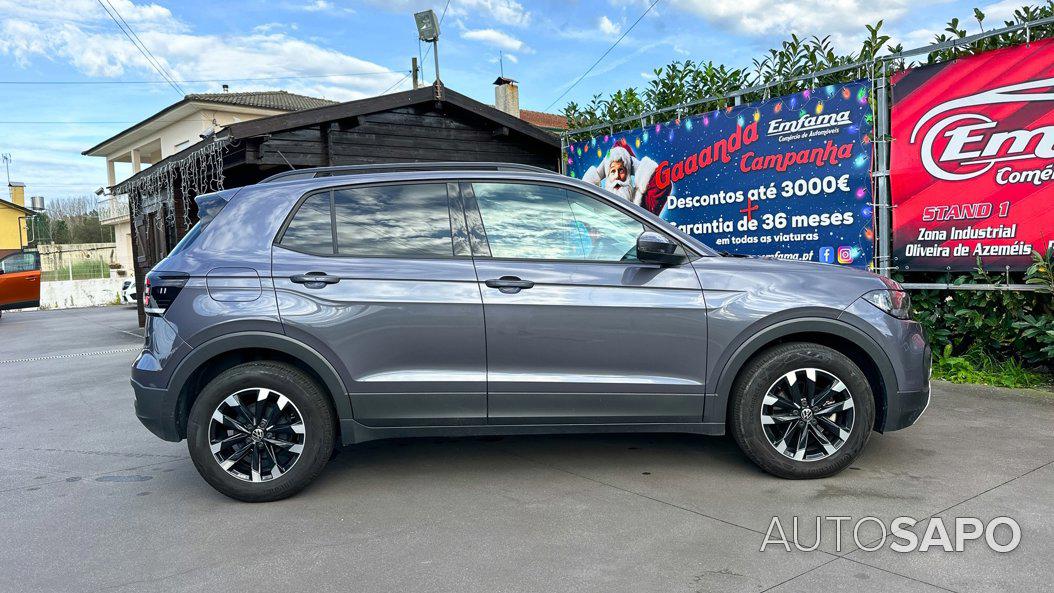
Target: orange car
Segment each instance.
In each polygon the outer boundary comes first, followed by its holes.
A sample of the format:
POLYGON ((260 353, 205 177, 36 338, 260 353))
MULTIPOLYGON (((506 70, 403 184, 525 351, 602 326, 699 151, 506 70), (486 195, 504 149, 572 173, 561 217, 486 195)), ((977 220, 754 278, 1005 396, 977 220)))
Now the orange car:
POLYGON ((10 254, 0 259, 0 312, 6 309, 15 309, 39 306, 41 273, 40 268, 40 258, 37 252, 23 251, 10 254))

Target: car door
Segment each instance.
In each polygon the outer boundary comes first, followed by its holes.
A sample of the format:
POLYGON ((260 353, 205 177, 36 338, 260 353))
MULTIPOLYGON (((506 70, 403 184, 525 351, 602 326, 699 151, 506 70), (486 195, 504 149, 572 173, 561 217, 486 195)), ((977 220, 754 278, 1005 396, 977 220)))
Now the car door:
POLYGON ((700 422, 703 409, 707 330, 706 310, 698 279, 690 263, 665 267, 636 260, 636 239, 645 229, 661 232, 626 211, 594 196, 555 184, 487 182, 463 184, 468 225, 483 237, 473 242, 475 266, 484 303, 488 368, 488 420, 490 424, 565 423, 700 422))
POLYGON ((356 420, 371 426, 485 424, 486 412, 485 336, 482 303, 470 254, 457 184, 433 182, 349 186, 305 195, 273 249, 272 270, 281 316, 287 333, 335 356, 343 368, 356 420))
POLYGON ((39 306, 41 277, 39 253, 22 251, 18 253, 9 254, 0 260, 0 309, 10 309, 34 307, 39 306))

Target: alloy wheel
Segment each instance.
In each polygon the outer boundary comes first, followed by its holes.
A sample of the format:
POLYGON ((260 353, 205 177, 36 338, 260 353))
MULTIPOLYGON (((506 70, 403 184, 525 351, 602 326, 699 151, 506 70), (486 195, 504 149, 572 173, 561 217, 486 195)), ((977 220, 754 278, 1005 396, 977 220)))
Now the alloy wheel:
POLYGON ((276 479, 290 470, 303 453, 306 433, 303 418, 296 406, 282 394, 267 388, 249 388, 235 392, 222 401, 213 412, 209 430, 210 449, 216 462, 230 475, 240 480, 251 482, 262 482, 276 479))
POLYGON ((855 415, 855 410, 852 397, 846 385, 837 377, 829 372, 814 368, 803 368, 786 373, 776 380, 766 393, 762 402, 760 417, 763 430, 771 446, 784 456, 799 461, 817 461, 830 457, 843 446, 853 430, 855 415))

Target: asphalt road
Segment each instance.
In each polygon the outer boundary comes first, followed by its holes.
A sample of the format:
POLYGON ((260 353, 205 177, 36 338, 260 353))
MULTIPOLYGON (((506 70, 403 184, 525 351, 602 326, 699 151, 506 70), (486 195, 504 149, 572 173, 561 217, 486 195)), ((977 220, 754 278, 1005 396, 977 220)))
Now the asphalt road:
MULTIPOLYGON (((133 412, 127 371, 141 341, 132 309, 112 308, 6 313, 0 321, 0 591, 400 591, 605 591, 1049 591, 1054 580, 1054 398, 1023 392, 936 384, 933 404, 915 427, 885 435, 875 434, 857 464, 837 477, 816 481, 784 481, 759 472, 727 438, 633 435, 434 439, 372 442, 344 449, 312 487, 288 501, 256 505, 235 502, 216 493, 199 478, 182 443, 162 442, 140 425, 133 412), (933 549, 926 552, 861 551, 852 541, 852 525, 862 517, 978 517, 985 520, 1004 514, 1022 526, 1019 548, 1001 555, 976 543, 960 553, 933 549), (816 517, 851 516, 837 543, 832 522, 823 520, 818 550, 788 552, 776 544, 759 551, 775 515, 788 530, 798 516, 803 547, 814 541, 816 517)), ((879 536, 875 523, 864 523, 860 536, 864 544, 879 536)))

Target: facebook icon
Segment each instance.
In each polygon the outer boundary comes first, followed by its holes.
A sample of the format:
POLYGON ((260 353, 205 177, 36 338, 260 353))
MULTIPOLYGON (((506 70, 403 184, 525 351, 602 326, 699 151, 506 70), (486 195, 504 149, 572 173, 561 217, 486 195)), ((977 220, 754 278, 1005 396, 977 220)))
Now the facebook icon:
POLYGON ((835 252, 833 247, 821 247, 819 250, 819 263, 834 263, 835 259, 835 252))

